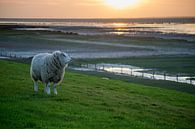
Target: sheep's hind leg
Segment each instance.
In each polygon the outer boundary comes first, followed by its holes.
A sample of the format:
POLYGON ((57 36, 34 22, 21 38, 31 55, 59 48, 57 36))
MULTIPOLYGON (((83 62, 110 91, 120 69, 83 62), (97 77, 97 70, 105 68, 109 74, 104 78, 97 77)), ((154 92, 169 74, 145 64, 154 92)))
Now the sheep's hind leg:
POLYGON ((49 96, 50 92, 50 83, 47 83, 45 86, 44 92, 45 91, 49 96))
POLYGON ((38 92, 38 85, 37 81, 34 81, 34 91, 37 92, 38 92))
POLYGON ((57 83, 54 83, 54 87, 53 85, 54 90, 54 94, 57 95, 57 91, 56 86, 57 88, 57 83))

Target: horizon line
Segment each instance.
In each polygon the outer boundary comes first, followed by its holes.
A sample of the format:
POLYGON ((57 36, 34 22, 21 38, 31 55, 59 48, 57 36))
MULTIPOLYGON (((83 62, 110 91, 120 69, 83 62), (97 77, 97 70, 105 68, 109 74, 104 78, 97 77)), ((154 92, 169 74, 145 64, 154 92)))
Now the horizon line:
POLYGON ((170 18, 195 18, 195 16, 168 16, 166 17, 134 17, 130 18, 126 17, 120 18, 112 17, 108 18, 104 17, 106 18, 97 18, 99 17, 95 18, 96 17, 92 18, 88 17, 82 18, 77 17, 73 18, 69 18, 71 17, 67 18, 63 17, 64 18, 55 17, 57 18, 53 17, 48 18, 50 17, 23 17, 25 18, 19 17, 0 17, 0 19, 79 19, 77 20, 82 19, 87 19, 85 20, 90 19, 161 19, 165 18, 163 19, 170 18))

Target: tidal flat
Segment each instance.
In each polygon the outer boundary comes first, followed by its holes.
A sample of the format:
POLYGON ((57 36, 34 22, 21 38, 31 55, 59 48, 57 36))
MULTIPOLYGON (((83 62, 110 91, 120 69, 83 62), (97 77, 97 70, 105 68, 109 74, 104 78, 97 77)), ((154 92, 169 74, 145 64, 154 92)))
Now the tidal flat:
POLYGON ((50 52, 54 50, 60 50, 68 52, 73 58, 80 59, 109 58, 113 58, 136 57, 161 56, 195 56, 195 42, 191 41, 175 39, 167 39, 152 37, 137 37, 121 35, 81 35, 72 33, 56 32, 44 30, 17 30, 14 28, 22 28, 25 26, 13 25, 0 25, 0 48, 1 52, 6 52, 27 57, 33 56, 34 54, 42 52, 50 52))
POLYGON ((127 64, 147 68, 152 68, 157 69, 161 71, 167 71, 171 73, 176 73, 195 74, 195 42, 191 41, 175 39, 167 39, 151 37, 138 37, 119 35, 83 35, 71 33, 58 32, 42 30, 17 30, 14 28, 23 28, 27 26, 21 25, 0 25, 0 51, 2 55, 10 54, 18 56, 27 57, 31 57, 38 53, 45 52, 51 52, 55 50, 60 50, 66 52, 71 55, 74 60, 73 65, 79 65, 89 63, 108 63, 127 64))

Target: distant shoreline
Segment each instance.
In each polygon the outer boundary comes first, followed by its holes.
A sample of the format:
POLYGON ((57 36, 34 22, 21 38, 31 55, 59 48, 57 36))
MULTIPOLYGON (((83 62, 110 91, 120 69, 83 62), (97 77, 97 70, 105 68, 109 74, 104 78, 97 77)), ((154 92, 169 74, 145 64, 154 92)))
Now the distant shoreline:
POLYGON ((156 17, 140 18, 0 18, 0 21, 13 21, 11 20, 22 21, 20 20, 25 21, 51 21, 49 22, 56 21, 71 21, 73 22, 78 20, 82 20, 87 22, 92 21, 90 22, 94 21, 98 21, 101 22, 107 20, 107 22, 117 21, 119 22, 123 21, 124 23, 124 21, 133 22, 141 22, 145 21, 150 23, 150 22, 154 23, 158 22, 156 23, 161 22, 159 23, 165 22, 169 23, 170 22, 175 22, 180 23, 187 22, 189 23, 191 20, 191 23, 195 23, 195 16, 191 16, 193 17, 158 17, 154 18, 156 17), (185 20, 183 21, 181 22, 181 20, 185 20))

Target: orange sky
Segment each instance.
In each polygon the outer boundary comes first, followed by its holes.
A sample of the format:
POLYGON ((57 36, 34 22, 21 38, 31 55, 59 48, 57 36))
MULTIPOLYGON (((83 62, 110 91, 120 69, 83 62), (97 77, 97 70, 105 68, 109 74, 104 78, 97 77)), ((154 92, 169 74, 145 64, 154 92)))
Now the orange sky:
MULTIPOLYGON (((59 18, 129 18, 152 17, 169 17, 173 16, 177 17, 184 16, 195 16, 195 0, 140 0, 140 3, 136 7, 132 6, 126 8, 120 9, 115 8, 111 6, 105 4, 105 0, 0 0, 0 17, 3 18, 59 18)), ((114 0, 112 1, 118 1, 114 0)), ((123 0, 118 0, 121 1, 123 0)))

